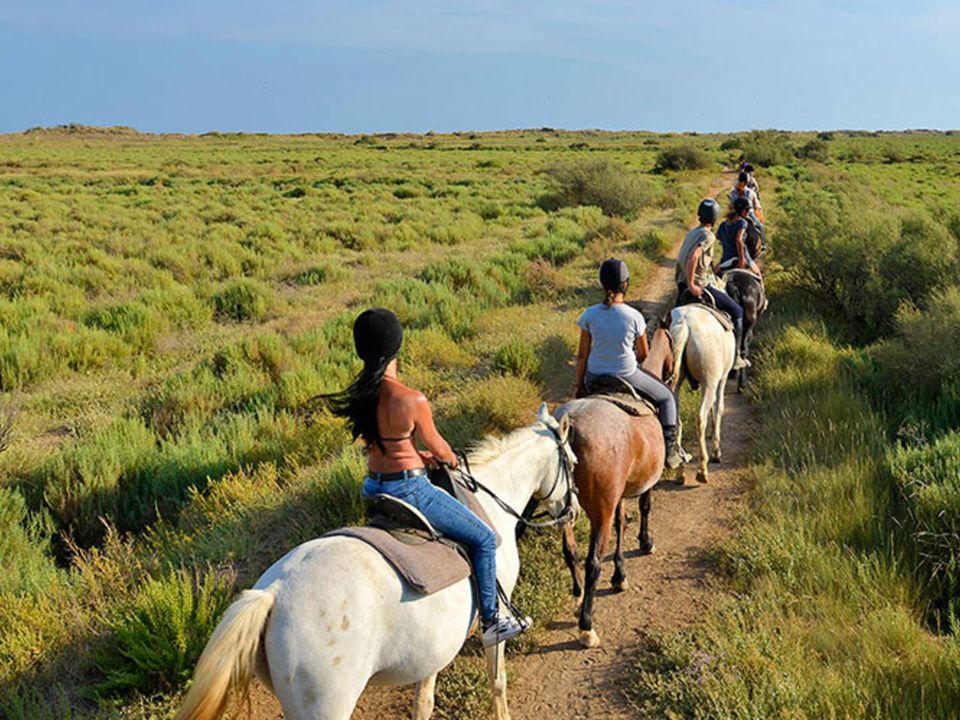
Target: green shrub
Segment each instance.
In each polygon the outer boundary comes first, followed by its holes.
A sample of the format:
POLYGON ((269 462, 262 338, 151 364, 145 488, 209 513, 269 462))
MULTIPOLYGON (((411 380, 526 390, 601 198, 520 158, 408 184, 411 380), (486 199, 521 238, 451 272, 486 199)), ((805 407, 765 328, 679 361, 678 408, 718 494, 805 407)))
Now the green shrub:
POLYGON ((30 513, 19 490, 0 486, 0 593, 34 593, 45 590, 56 580, 58 573, 51 554, 52 523, 45 513, 30 513))
POLYGON ((292 284, 302 286, 319 285, 330 282, 334 282, 343 278, 346 274, 345 270, 341 267, 337 265, 332 265, 324 263, 311 266, 301 270, 290 276, 289 280, 292 284))
POLYGON ((242 278, 230 282, 220 288, 213 296, 212 300, 217 315, 224 319, 239 321, 252 320, 261 320, 266 316, 269 306, 270 293, 262 284, 250 278, 242 278))
POLYGON ((946 629, 960 618, 960 433, 953 432, 928 446, 898 448, 890 457, 889 469, 905 503, 909 525, 905 526, 914 544, 917 568, 929 584, 928 594, 934 601, 938 616, 938 625, 946 629))
POLYGON ((652 201, 654 194, 653 186, 649 181, 638 174, 605 158, 580 160, 551 167, 547 172, 554 185, 553 193, 541 198, 540 205, 546 209, 579 205, 598 206, 606 215, 632 216, 652 201))
POLYGON ((797 150, 797 156, 802 159, 823 163, 828 162, 830 155, 830 149, 828 144, 825 140, 819 139, 812 139, 797 150))
POLYGON ((763 167, 788 164, 794 158, 786 135, 775 130, 758 131, 754 130, 742 139, 741 148, 747 160, 753 164, 763 167))
POLYGON ((234 578, 208 570, 201 579, 181 571, 162 579, 149 581, 141 588, 131 606, 110 621, 111 641, 99 655, 97 664, 105 679, 96 686, 97 693, 103 697, 135 690, 145 694, 174 689, 180 686, 190 677, 197 659, 231 600, 234 590, 234 578))
POLYGON ((664 233, 657 229, 651 228, 639 236, 633 244, 632 248, 649 258, 655 260, 660 258, 671 249, 672 243, 669 237, 664 233))
POLYGON ((500 346, 494 354, 493 363, 493 369, 500 374, 507 374, 535 381, 539 373, 540 367, 540 361, 535 351, 526 341, 515 339, 504 345, 500 346))
POLYGON ((122 337, 124 341, 139 351, 146 350, 152 347, 157 337, 164 332, 165 319, 150 311, 141 303, 135 302, 106 306, 90 311, 85 318, 85 324, 114 333, 122 337))
POLYGON ((456 447, 463 448, 490 433, 504 433, 531 423, 540 401, 540 392, 537 386, 528 380, 511 375, 504 375, 484 379, 463 389, 451 407, 444 406, 437 424, 444 436, 456 447))
POLYGON ((694 144, 682 144, 661 151, 656 160, 655 169, 660 172, 705 169, 714 166, 714 160, 708 152, 694 144))

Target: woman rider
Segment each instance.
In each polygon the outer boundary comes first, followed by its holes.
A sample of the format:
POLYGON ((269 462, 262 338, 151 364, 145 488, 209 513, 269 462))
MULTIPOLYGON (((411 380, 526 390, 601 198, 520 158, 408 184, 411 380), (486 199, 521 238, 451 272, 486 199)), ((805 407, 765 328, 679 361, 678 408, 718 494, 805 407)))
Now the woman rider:
POLYGON ((741 369, 749 366, 749 361, 742 356, 743 320, 744 315, 742 307, 728 295, 718 288, 708 286, 711 276, 712 251, 717 239, 712 230, 720 216, 720 206, 714 199, 703 199, 698 208, 699 225, 687 233, 678 252, 676 267, 676 280, 678 287, 678 298, 681 302, 685 293, 689 293, 694 299, 699 300, 705 295, 709 297, 715 307, 728 314, 733 319, 737 353, 733 369, 741 369))
POLYGON ((717 236, 722 248, 722 254, 718 269, 719 274, 734 268, 748 269, 759 277, 761 276, 760 269, 752 258, 746 245, 746 238, 748 230, 748 217, 750 210, 749 202, 744 197, 738 197, 734 202, 727 217, 718 229, 717 236))
POLYGON ((431 484, 427 477, 426 464, 442 463, 457 468, 457 457, 435 427, 429 403, 422 393, 402 384, 397 376, 397 357, 402 341, 402 329, 396 314, 384 308, 372 308, 357 316, 353 329, 356 352, 363 361, 363 369, 346 390, 326 397, 333 414, 346 418, 354 438, 362 438, 366 444, 368 472, 363 485, 364 497, 385 493, 415 506, 441 534, 467 545, 477 581, 484 645, 493 645, 524 632, 530 625, 529 617, 519 621, 510 614, 499 615, 495 564, 496 536, 492 529, 455 498, 431 484), (417 450, 416 440, 420 440, 426 451, 417 450))
POLYGON ((677 439, 678 414, 676 396, 661 380, 639 366, 649 353, 645 321, 641 313, 624 303, 629 283, 629 271, 625 263, 614 258, 602 262, 599 273, 600 282, 606 294, 603 302, 587 308, 577 321, 581 330, 579 350, 577 359, 575 393, 579 394, 582 388, 588 388, 592 379, 604 375, 617 377, 630 384, 636 391, 656 404, 665 442, 667 466, 673 470, 683 463, 677 439))

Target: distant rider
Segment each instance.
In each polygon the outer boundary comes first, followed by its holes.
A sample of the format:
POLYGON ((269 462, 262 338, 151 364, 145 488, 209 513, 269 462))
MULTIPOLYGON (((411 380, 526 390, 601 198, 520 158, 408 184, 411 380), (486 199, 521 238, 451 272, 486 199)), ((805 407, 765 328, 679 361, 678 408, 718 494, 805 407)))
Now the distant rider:
POLYGON ((737 354, 733 369, 740 369, 749 366, 749 361, 742 356, 741 351, 743 332, 743 308, 723 291, 715 287, 708 287, 712 277, 712 252, 716 239, 713 228, 720 216, 720 206, 714 199, 704 199, 698 207, 699 225, 687 233, 681 245, 675 269, 675 276, 678 288, 678 300, 683 301, 684 294, 688 292, 693 298, 700 300, 706 295, 718 309, 728 314, 733 319, 736 342, 737 354))
POLYGON ((581 329, 574 390, 579 397, 583 388, 588 388, 592 380, 600 376, 614 376, 630 384, 638 393, 652 401, 658 407, 658 418, 662 426, 665 445, 667 467, 674 470, 684 463, 677 439, 678 412, 676 396, 662 380, 639 366, 649 353, 645 321, 641 313, 625 303, 625 295, 629 286, 629 271, 625 263, 614 258, 602 262, 599 273, 600 282, 605 292, 604 301, 586 309, 576 323, 581 329))
POLYGON ((478 587, 483 645, 493 645, 524 632, 530 624, 529 617, 519 621, 510 614, 500 616, 498 607, 496 569, 496 534, 460 501, 430 483, 425 465, 440 462, 456 469, 457 457, 435 427, 429 403, 422 393, 402 384, 397 377, 397 357, 402 341, 402 328, 396 315, 383 307, 365 310, 356 319, 353 329, 356 352, 364 363, 363 369, 347 389, 325 398, 333 413, 346 419, 355 439, 361 437, 366 443, 368 472, 363 485, 364 497, 385 493, 415 506, 441 534, 468 546, 478 587), (416 439, 421 442, 427 451, 417 450, 416 439))
POLYGON ((722 254, 718 269, 719 274, 734 268, 748 269, 761 278, 761 271, 751 256, 746 243, 748 228, 749 203, 745 198, 739 197, 734 202, 726 219, 720 225, 716 234, 722 248, 722 254))
POLYGON ((759 223, 764 222, 763 209, 760 203, 758 194, 749 187, 750 175, 745 171, 741 171, 738 176, 737 184, 731 189, 729 196, 729 200, 731 207, 738 197, 746 198, 750 205, 750 211, 752 215, 756 217, 759 223))

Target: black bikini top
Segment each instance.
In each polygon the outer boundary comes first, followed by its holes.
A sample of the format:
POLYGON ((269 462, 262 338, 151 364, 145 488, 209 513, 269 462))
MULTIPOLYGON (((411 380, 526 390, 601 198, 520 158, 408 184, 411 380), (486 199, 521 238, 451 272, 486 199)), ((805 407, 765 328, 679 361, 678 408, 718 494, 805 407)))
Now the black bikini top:
POLYGON ((414 439, 415 429, 407 435, 402 437, 396 438, 391 438, 381 437, 380 440, 387 442, 400 442, 414 439))

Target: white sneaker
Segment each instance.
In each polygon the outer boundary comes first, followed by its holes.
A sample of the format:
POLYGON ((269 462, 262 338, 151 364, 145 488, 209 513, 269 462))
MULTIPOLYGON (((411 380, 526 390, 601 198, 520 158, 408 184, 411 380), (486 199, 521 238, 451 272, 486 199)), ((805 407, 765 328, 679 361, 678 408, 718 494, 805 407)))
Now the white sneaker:
POLYGON ((732 367, 733 370, 737 370, 745 368, 751 367, 750 361, 744 358, 738 356, 735 361, 732 367))
POLYGON ((484 628, 482 636, 482 644, 485 646, 492 646, 523 633, 532 626, 532 619, 529 617, 524 617, 518 620, 511 615, 507 615, 499 618, 484 628))

